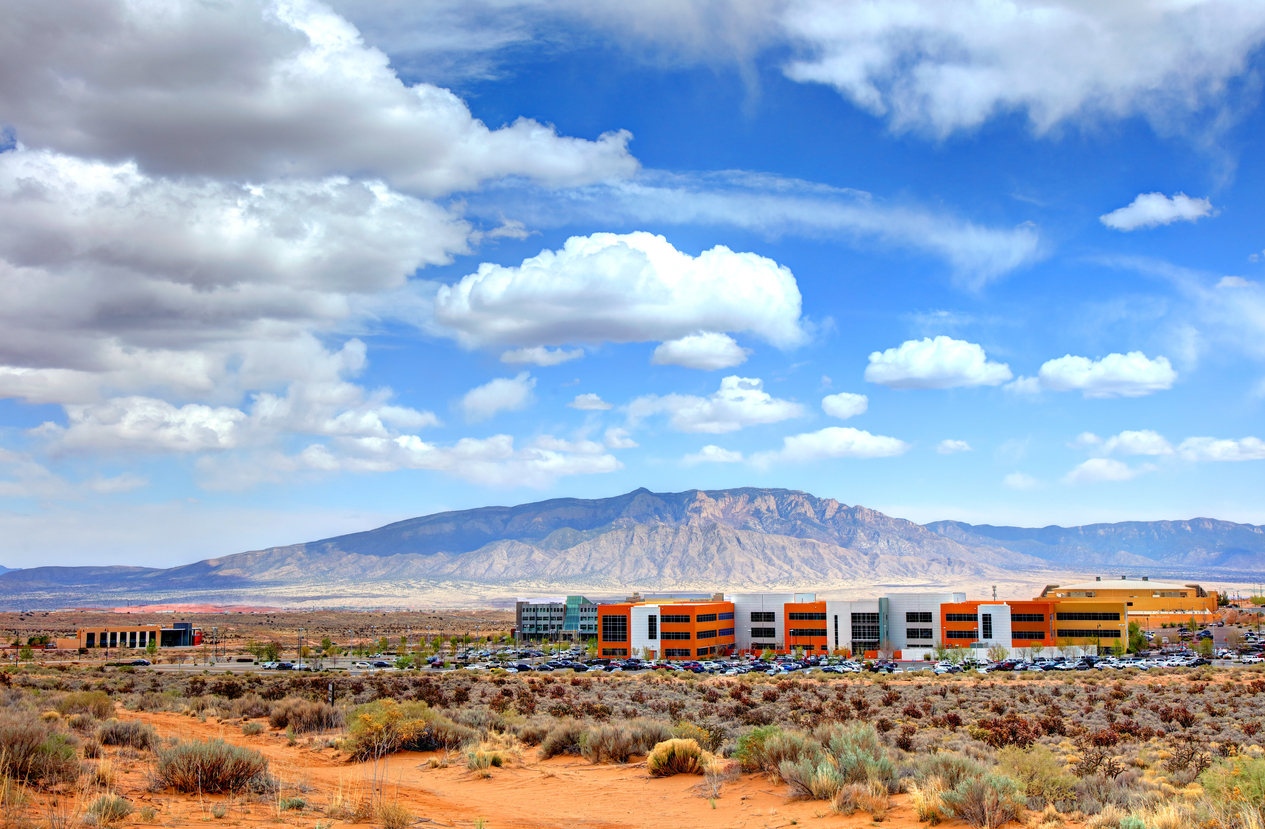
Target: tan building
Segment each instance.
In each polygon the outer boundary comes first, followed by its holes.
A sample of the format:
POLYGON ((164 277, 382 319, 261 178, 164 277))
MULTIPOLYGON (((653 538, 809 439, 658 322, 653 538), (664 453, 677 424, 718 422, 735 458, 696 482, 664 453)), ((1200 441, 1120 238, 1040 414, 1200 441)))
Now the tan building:
POLYGON ((192 623, 180 622, 168 627, 157 625, 106 625, 79 629, 77 647, 83 649, 146 649, 152 640, 157 648, 189 647, 201 644, 201 629, 193 627, 192 623))
POLYGON ((1067 585, 1048 585, 1037 600, 1054 600, 1067 612, 1072 612, 1068 607, 1075 603, 1124 603, 1128 621, 1138 621, 1145 629, 1162 624, 1188 622, 1192 616, 1201 624, 1206 624, 1217 611, 1217 592, 1206 590, 1197 584, 1182 584, 1152 580, 1148 577, 1122 578, 1115 579, 1099 577, 1093 581, 1067 585))

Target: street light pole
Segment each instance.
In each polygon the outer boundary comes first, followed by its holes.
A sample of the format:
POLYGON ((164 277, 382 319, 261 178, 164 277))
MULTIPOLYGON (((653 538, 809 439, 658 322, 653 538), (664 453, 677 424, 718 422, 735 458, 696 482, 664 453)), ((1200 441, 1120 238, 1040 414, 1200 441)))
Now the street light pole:
POLYGON ((299 666, 301 670, 303 667, 303 645, 305 629, 301 627, 298 630, 298 646, 299 666))

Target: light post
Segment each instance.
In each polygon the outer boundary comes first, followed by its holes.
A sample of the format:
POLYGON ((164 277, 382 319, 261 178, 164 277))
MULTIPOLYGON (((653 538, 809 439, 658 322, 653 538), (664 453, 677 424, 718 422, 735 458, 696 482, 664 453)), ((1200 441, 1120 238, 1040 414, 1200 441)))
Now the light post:
POLYGON ((298 630, 298 645, 299 667, 301 671, 303 667, 303 645, 305 629, 301 627, 298 630))
POLYGON ((1095 647, 1095 656, 1101 656, 1101 622, 1097 626, 1097 631, 1095 647))

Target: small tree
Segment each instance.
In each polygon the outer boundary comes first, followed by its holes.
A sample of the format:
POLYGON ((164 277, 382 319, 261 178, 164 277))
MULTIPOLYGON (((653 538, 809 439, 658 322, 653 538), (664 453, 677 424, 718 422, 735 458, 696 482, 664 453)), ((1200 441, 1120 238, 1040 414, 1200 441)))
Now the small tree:
POLYGON ((29 644, 22 644, 18 653, 18 658, 23 661, 31 661, 34 657, 34 652, 32 648, 29 644))
POLYGON ((1120 657, 1122 656, 1128 651, 1124 639, 1116 639, 1112 646, 1111 651, 1115 657, 1120 657))
POLYGON ((157 641, 154 637, 150 637, 146 647, 146 652, 151 658, 157 654, 158 646, 157 641))
POLYGON ((1009 653, 1009 649, 1005 646, 999 643, 992 646, 988 649, 988 657, 990 661, 997 662, 1006 659, 1009 653))
POLYGON ((1214 644, 1212 638, 1205 638, 1200 640, 1196 647, 1198 653, 1205 658, 1211 658, 1214 651, 1214 644))
POLYGON ((1128 650, 1133 653, 1139 653, 1147 649, 1147 644, 1146 639, 1139 622, 1135 621, 1130 621, 1128 625, 1128 650))
POLYGON ((1192 614, 1187 624, 1187 629, 1193 633, 1198 629, 1198 625, 1195 616, 1192 614))

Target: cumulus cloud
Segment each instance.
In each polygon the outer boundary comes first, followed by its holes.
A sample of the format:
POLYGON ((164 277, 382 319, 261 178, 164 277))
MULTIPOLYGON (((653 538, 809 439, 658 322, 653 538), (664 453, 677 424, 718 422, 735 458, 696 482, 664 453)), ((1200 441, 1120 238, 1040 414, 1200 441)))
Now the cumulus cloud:
POLYGON ((1003 479, 1003 486, 1020 491, 1027 491, 1036 489, 1042 487, 1042 482, 1026 473, 1014 472, 1006 475, 1003 479))
POLYGON ((648 417, 660 414, 668 415, 670 425, 679 431, 697 433, 725 433, 738 430, 751 425, 772 423, 801 416, 804 408, 797 403, 773 397, 763 390, 762 379, 729 376, 722 379, 719 390, 706 398, 689 395, 671 394, 663 396, 649 395, 636 398, 628 406, 629 425, 635 426, 648 417))
POLYGON ((868 407, 868 398, 864 395, 843 392, 823 397, 821 404, 823 411, 828 415, 840 419, 847 419, 864 413, 868 407))
POLYGON ((239 445, 239 430, 248 415, 235 408, 187 404, 178 408, 162 400, 140 397, 127 397, 86 405, 65 406, 68 422, 66 428, 48 421, 37 432, 50 440, 56 449, 70 451, 101 451, 138 450, 148 452, 190 453, 230 449, 239 445))
POLYGON ((1129 205, 1100 216, 1100 221, 1108 227, 1126 232, 1138 229, 1170 224, 1177 220, 1192 222, 1214 213, 1213 208, 1208 199, 1191 198, 1180 192, 1170 198, 1158 192, 1140 194, 1129 205))
POLYGON ((703 463, 735 463, 743 461, 743 453, 736 451, 730 450, 714 445, 705 445, 699 452, 685 455, 682 462, 687 466, 693 466, 703 463))
POLYGON ((898 438, 872 434, 866 431, 848 427, 828 427, 817 431, 784 437, 782 449, 752 455, 751 460, 757 467, 765 467, 778 463, 805 463, 823 459, 844 458, 869 458, 888 457, 904 454, 911 446, 898 438))
POLYGON ((622 428, 616 427, 611 427, 606 430, 604 434, 604 444, 611 449, 625 449, 636 448, 640 445, 631 439, 629 431, 622 428))
POLYGON ((1101 450, 1104 454, 1141 455, 1158 456, 1174 454, 1173 446, 1162 436, 1153 430, 1139 430, 1137 431, 1124 431, 1109 438, 1101 444, 1101 450))
POLYGON ((804 51, 784 69, 793 80, 828 84, 863 109, 886 118, 894 130, 920 130, 939 136, 977 127, 990 118, 1016 111, 1026 113, 1035 132, 1043 133, 1068 120, 1144 115, 1161 124, 1169 124, 1174 116, 1221 102, 1227 81, 1247 71, 1249 57, 1265 38, 1265 10, 1253 3, 1156 4, 1141 2, 1086 4, 1065 0, 1001 3, 979 0, 951 5, 929 0, 882 4, 828 0, 792 0, 780 17, 784 33, 804 51))
POLYGON ((513 378, 496 378, 485 384, 472 389, 463 396, 460 405, 468 421, 475 422, 488 419, 502 411, 517 411, 528 407, 535 401, 532 393, 537 381, 526 372, 522 372, 513 378))
POLYGON ((568 407, 588 411, 602 411, 612 409, 612 404, 603 401, 600 396, 594 393, 584 393, 576 396, 573 401, 567 404, 568 407))
POLYGON ((675 365, 703 370, 714 370, 733 367, 745 362, 750 351, 741 347, 733 338, 725 334, 716 332, 705 332, 662 343, 654 351, 651 360, 652 364, 661 365, 675 365))
POLYGON ((1151 465, 1144 465, 1140 467, 1131 467, 1121 461, 1108 458, 1090 458, 1079 465, 1062 478, 1065 483, 1074 484, 1127 481, 1156 468, 1151 465))
POLYGON ((969 451, 974 451, 967 441, 952 439, 944 439, 937 445, 936 450, 938 454, 946 455, 969 451))
POLYGON ((867 381, 900 389, 941 389, 987 385, 994 386, 1002 384, 1013 376, 1007 365, 988 361, 983 348, 976 344, 943 336, 906 341, 898 347, 871 353, 864 377, 867 381))
POLYGON ((1178 447, 1177 451, 1183 459, 1191 461, 1232 461, 1265 460, 1265 441, 1255 437, 1247 437, 1240 439, 1220 439, 1209 437, 1192 437, 1184 440, 1178 447))
POLYGON ((769 258, 717 246, 694 257, 676 250, 664 237, 642 232, 627 234, 598 233, 568 238, 562 250, 546 250, 511 267, 486 263, 454 285, 440 287, 435 297, 435 320, 469 348, 493 343, 528 347, 583 342, 635 342, 676 340, 703 332, 746 332, 784 349, 803 343, 807 335, 800 321, 801 297, 792 273, 769 258))
POLYGON ((1134 397, 1149 395, 1157 391, 1170 389, 1178 376, 1168 359, 1162 356, 1151 360, 1138 350, 1127 354, 1112 353, 1098 360, 1070 355, 1048 361, 1041 366, 1038 377, 1042 388, 1057 391, 1080 390, 1086 398, 1134 397))
POLYGON ((505 351, 500 358, 501 362, 514 365, 529 364, 545 367, 556 365, 583 357, 583 349, 551 349, 543 347, 533 347, 505 351))
POLYGON ((487 129, 455 94, 432 85, 401 83, 384 53, 366 46, 355 27, 317 2, 169 3, 158 13, 142 0, 77 1, 56 10, 24 3, 7 3, 4 39, 0 49, 0 110, 24 144, 82 156, 116 160, 135 159, 145 170, 172 176, 208 176, 257 181, 284 176, 318 178, 351 170, 411 193, 432 197, 475 187, 484 180, 509 175, 525 176, 553 186, 567 186, 632 173, 637 163, 627 153, 628 132, 609 132, 595 142, 558 136, 552 128, 524 118, 497 130, 487 129))

